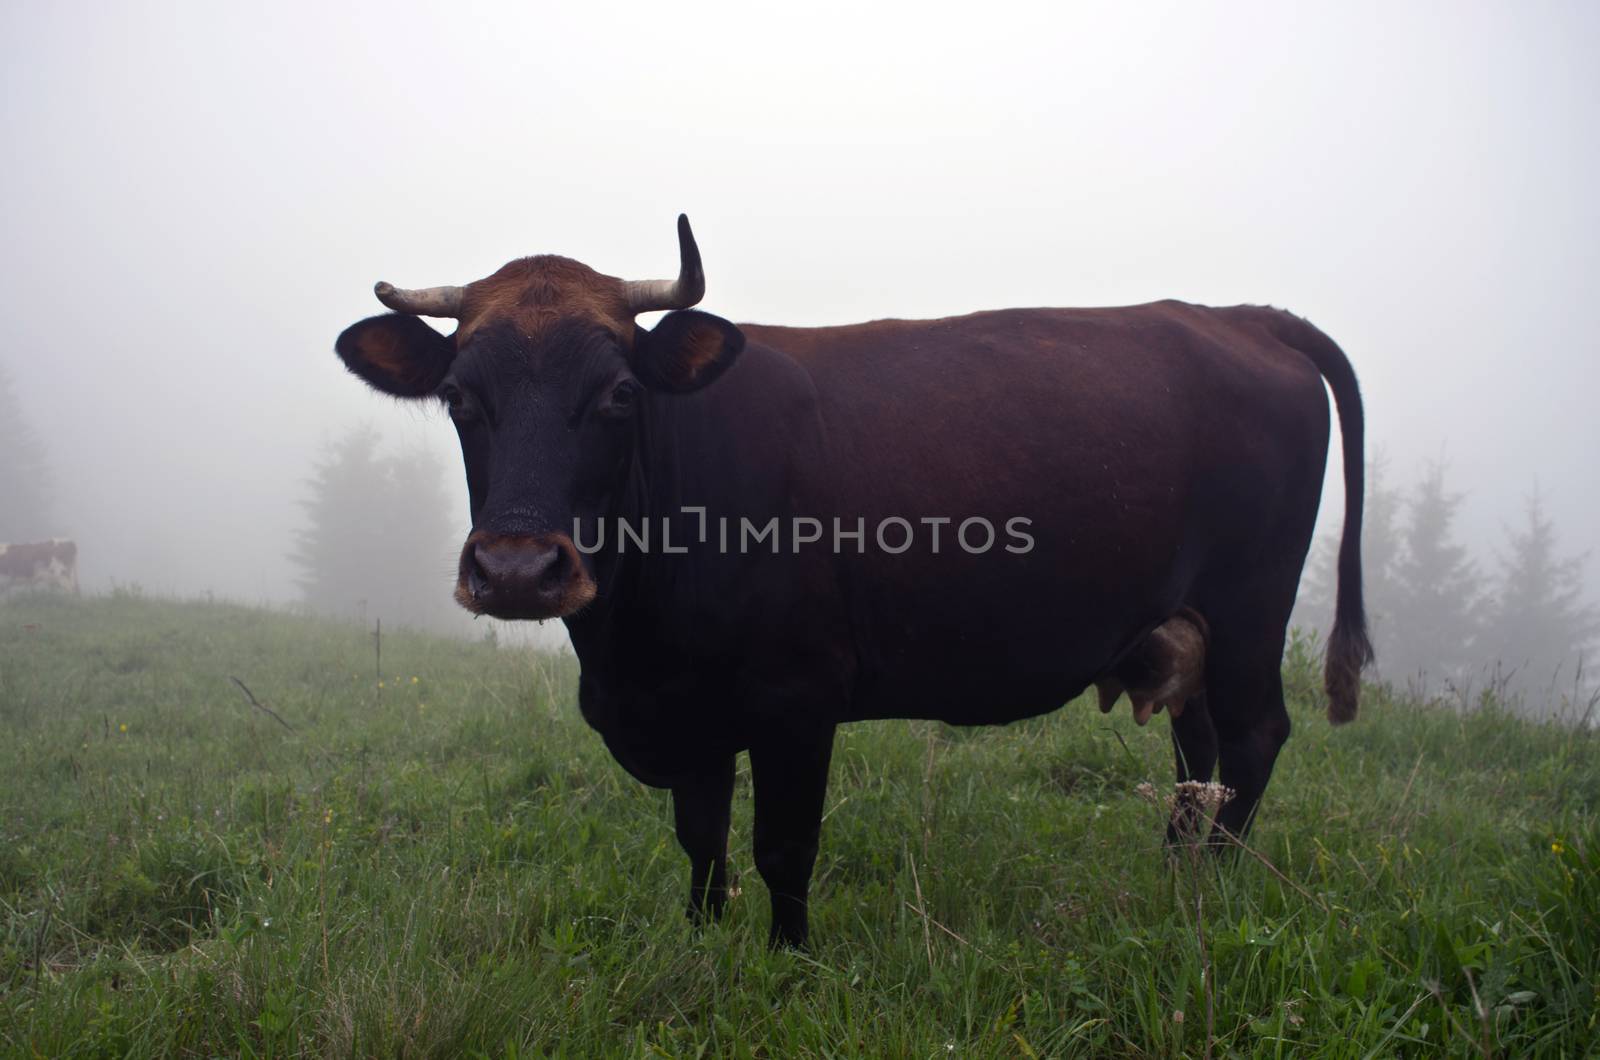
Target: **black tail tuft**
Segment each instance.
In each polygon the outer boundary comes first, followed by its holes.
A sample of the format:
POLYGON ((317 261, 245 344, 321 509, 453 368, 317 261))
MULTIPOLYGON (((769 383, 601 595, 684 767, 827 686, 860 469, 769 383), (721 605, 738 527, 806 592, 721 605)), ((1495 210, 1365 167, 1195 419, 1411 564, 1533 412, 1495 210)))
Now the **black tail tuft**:
POLYGON ((1375 656, 1365 625, 1364 615, 1353 626, 1338 616, 1328 644, 1325 667, 1324 685, 1328 700, 1327 715, 1330 722, 1336 725, 1351 721, 1356 717, 1358 709, 1361 671, 1364 666, 1372 662, 1375 656))

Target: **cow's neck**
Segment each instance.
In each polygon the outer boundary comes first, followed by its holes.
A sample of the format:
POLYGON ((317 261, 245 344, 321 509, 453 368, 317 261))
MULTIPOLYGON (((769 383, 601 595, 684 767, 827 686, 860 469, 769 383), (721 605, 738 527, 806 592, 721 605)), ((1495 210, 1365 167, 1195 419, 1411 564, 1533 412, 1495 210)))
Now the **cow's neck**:
POLYGON ((594 556, 599 594, 594 602, 566 623, 585 669, 611 660, 643 682, 695 668, 698 663, 738 653, 749 632, 748 616, 728 602, 748 598, 764 584, 827 581, 814 570, 799 570, 797 563, 826 563, 828 556, 819 550, 798 558, 789 551, 789 519, 796 515, 825 516, 824 505, 797 486, 797 468, 826 466, 815 390, 807 373, 784 353, 752 342, 731 371, 704 390, 683 396, 651 395, 639 412, 637 443, 622 487, 616 491, 606 517, 606 545, 594 556), (741 549, 740 522, 746 519, 758 527, 775 518, 783 523, 784 555, 772 555, 770 541, 741 549), (617 546, 617 519, 649 529, 650 549, 617 546), (661 538, 663 517, 672 520, 672 545, 687 552, 666 553, 661 538), (707 540, 698 541, 702 517, 683 510, 703 507, 707 540))
POLYGON ((660 592, 652 596, 652 588, 661 586, 667 575, 662 562, 674 558, 660 555, 661 515, 677 513, 682 502, 678 496, 676 468, 680 447, 678 435, 680 403, 668 398, 655 397, 640 411, 636 428, 639 434, 622 484, 604 515, 604 546, 593 556, 599 595, 586 609, 565 621, 580 659, 588 664, 622 649, 624 640, 655 620, 670 603, 660 592), (620 547, 619 536, 622 523, 649 534, 649 548, 620 547))

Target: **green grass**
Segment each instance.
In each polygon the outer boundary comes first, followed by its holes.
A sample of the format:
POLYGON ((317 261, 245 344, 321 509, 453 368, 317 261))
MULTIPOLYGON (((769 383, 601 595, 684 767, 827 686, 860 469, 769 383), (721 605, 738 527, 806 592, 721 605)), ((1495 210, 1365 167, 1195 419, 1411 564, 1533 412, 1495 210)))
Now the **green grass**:
POLYGON ((400 632, 383 636, 383 689, 377 688, 371 634, 359 628, 221 604, 166 602, 125 595, 100 600, 26 599, 0 604, 0 1043, 6 1054, 266 1055, 1205 1056, 1209 965, 1214 1056, 1584 1056, 1600 1048, 1600 747, 1593 732, 1524 722, 1490 707, 1463 715, 1367 695, 1358 723, 1335 731, 1322 720, 1310 664, 1297 652, 1287 666, 1295 724, 1247 855, 1223 865, 1163 853, 1162 812, 1135 793, 1141 779, 1171 785, 1166 720, 1136 729, 1125 706, 1107 720, 1086 702, 1008 729, 957 730, 924 723, 870 723, 840 731, 815 891, 811 953, 766 952, 766 891, 751 865, 749 779, 741 766, 731 853, 740 888, 725 923, 696 933, 682 917, 688 868, 672 837, 669 797, 629 780, 577 716, 573 661, 400 632), (228 677, 238 676, 293 732, 250 705, 228 677))

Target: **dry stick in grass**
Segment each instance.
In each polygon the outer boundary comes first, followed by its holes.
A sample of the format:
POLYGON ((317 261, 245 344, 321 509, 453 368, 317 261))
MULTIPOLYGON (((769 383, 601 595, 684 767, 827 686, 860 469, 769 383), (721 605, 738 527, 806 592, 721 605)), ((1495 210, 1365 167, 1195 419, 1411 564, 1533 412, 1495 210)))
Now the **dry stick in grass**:
POLYGON ((982 955, 990 960, 994 959, 991 955, 980 947, 975 946, 968 940, 931 916, 922 908, 908 901, 904 903, 906 907, 924 921, 925 927, 930 924, 962 945, 976 950, 982 955))
POLYGON ((1193 845, 1189 845, 1188 856, 1195 911, 1197 936, 1201 963, 1201 972, 1206 1008, 1205 1040, 1204 1053, 1205 1060, 1211 1060, 1214 1037, 1214 984, 1203 925, 1203 913, 1202 894, 1198 868, 1199 850, 1193 845))
POLYGON ((926 945, 929 952, 930 966, 932 962, 931 947, 927 930, 930 924, 962 945, 973 949, 986 958, 992 960, 992 956, 981 947, 976 946, 962 936, 943 924, 926 912, 914 861, 909 854, 909 848, 904 849, 913 873, 914 888, 916 892, 917 904, 913 905, 909 900, 904 905, 922 919, 926 945))
POLYGON ((294 732, 293 726, 272 710, 257 700, 251 691, 238 677, 230 675, 230 679, 243 693, 252 707, 265 713, 289 731, 294 732))
MULTIPOLYGON (((907 848, 905 852, 913 876, 914 888, 917 901, 917 909, 920 913, 921 907, 925 904, 920 886, 915 860, 907 848)), ((923 930, 925 945, 930 971, 934 968, 934 960, 931 945, 931 939, 928 927, 928 921, 932 919, 922 912, 923 930)))

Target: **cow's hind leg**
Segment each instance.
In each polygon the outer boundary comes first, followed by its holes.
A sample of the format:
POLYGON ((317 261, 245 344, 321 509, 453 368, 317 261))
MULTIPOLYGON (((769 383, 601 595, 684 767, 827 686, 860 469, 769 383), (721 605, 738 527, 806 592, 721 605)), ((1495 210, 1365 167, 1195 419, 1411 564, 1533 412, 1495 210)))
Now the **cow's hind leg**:
POLYGON ((1281 675, 1282 632, 1279 626, 1277 636, 1258 634, 1231 641, 1227 629, 1214 624, 1214 647, 1207 665, 1207 704, 1214 729, 1222 783, 1234 794, 1217 812, 1212 842, 1225 846, 1231 837, 1242 839, 1247 834, 1281 748, 1290 734, 1290 721, 1284 702, 1281 675))
MULTIPOLYGON (((1171 723, 1177 781, 1181 784, 1188 782, 1209 783, 1213 777, 1218 756, 1217 736, 1207 707, 1205 694, 1201 692, 1188 699, 1182 712, 1172 716, 1171 723)), ((1167 842, 1173 844, 1192 842, 1199 836, 1203 824, 1200 804, 1180 788, 1168 825, 1167 842)))
POLYGON ((727 898, 726 856, 735 770, 735 756, 730 754, 718 764, 693 774, 672 788, 676 836, 691 862, 691 878, 688 913, 695 922, 721 917, 727 898))
POLYGON ((808 935, 808 891, 818 847, 834 730, 829 726, 802 734, 786 733, 750 748, 754 790, 754 853, 757 869, 770 890, 772 918, 769 939, 770 946, 803 947, 808 935))

